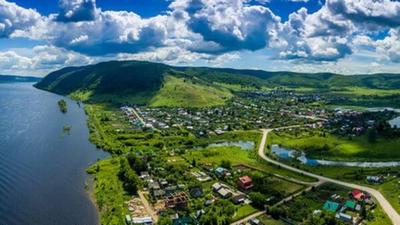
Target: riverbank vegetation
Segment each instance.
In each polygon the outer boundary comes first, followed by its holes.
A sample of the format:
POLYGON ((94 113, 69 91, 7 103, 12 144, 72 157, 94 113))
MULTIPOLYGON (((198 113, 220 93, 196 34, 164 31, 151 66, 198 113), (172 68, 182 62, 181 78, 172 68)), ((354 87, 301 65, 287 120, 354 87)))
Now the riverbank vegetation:
POLYGON ((121 170, 120 159, 117 157, 111 157, 111 158, 100 161, 91 166, 87 171, 90 175, 94 177, 94 185, 92 194, 94 198, 95 203, 99 211, 100 218, 101 224, 114 225, 125 224, 124 218, 128 211, 125 202, 130 199, 130 194, 124 189, 124 185, 123 180, 119 179, 119 175, 121 170))

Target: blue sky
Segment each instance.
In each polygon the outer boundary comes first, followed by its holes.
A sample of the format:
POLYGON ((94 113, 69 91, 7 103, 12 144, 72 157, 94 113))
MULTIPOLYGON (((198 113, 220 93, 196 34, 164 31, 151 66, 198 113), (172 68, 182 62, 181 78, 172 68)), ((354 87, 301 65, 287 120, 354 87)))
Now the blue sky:
POLYGON ((400 73, 400 1, 391 0, 147 0, 0 0, 0 74, 11 74, 44 76, 51 71, 67 66, 76 66, 110 60, 146 60, 178 65, 244 68, 280 71, 320 72, 332 72, 346 74, 356 74, 385 72, 400 73))

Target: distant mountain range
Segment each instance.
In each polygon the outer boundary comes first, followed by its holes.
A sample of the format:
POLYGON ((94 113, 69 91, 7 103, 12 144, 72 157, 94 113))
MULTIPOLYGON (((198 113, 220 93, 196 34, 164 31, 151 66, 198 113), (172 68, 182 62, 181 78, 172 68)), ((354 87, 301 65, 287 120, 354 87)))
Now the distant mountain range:
POLYGON ((173 98, 179 98, 183 105, 197 103, 192 99, 201 99, 205 102, 215 101, 219 103, 223 102, 236 87, 254 89, 284 87, 289 88, 310 88, 323 91, 338 90, 345 88, 362 88, 387 90, 400 89, 400 74, 348 75, 342 75, 330 73, 305 73, 283 72, 271 72, 259 70, 241 70, 225 68, 190 67, 175 67, 164 64, 139 61, 112 61, 80 67, 68 67, 51 73, 39 82, 36 87, 64 95, 68 95, 82 100, 105 101, 118 101, 148 104, 160 106, 173 104, 173 98))
POLYGON ((37 82, 41 80, 42 79, 38 77, 28 76, 24 76, 6 75, 0 75, 0 83, 9 82, 37 82))

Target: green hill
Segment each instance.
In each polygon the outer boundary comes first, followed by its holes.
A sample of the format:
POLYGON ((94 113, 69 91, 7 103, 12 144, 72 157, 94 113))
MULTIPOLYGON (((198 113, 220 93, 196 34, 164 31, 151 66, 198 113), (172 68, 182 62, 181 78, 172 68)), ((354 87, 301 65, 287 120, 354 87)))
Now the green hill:
POLYGON ((68 95, 76 99, 86 101, 122 103, 147 104, 154 106, 179 106, 202 107, 225 104, 223 103, 232 96, 228 90, 186 74, 169 66, 163 64, 135 61, 128 61, 122 62, 114 61, 81 67, 71 67, 62 69, 51 73, 35 86, 35 87, 64 95, 68 95))
POLYGON ((50 73, 35 86, 38 88, 73 97, 81 100, 107 102, 145 104, 153 106, 183 106, 202 107, 222 104, 232 96, 231 92, 238 90, 232 87, 243 87, 249 89, 273 88, 280 87, 297 89, 321 91, 344 94, 389 96, 400 94, 400 75, 396 74, 358 75, 347 76, 329 73, 305 73, 283 72, 271 72, 259 70, 240 70, 225 68, 188 67, 175 67, 163 64, 139 61, 112 61, 81 67, 69 67, 50 73))

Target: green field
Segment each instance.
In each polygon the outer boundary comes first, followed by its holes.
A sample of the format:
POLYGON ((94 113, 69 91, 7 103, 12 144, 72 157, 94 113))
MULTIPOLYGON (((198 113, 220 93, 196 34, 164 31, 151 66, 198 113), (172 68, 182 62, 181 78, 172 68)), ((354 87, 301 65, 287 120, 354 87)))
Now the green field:
POLYGON ((371 88, 355 87, 348 87, 346 88, 345 88, 337 90, 333 90, 332 93, 339 94, 361 95, 368 96, 383 96, 394 95, 398 95, 400 94, 400 90, 398 89, 375 89, 371 88))
POLYGON ((400 152, 398 148, 400 145, 400 139, 378 139, 376 143, 370 143, 365 136, 353 137, 351 141, 350 139, 328 134, 324 136, 310 132, 304 131, 297 135, 298 136, 282 132, 280 133, 273 133, 269 136, 272 144, 278 144, 287 148, 305 151, 308 156, 321 159, 341 160, 352 161, 362 160, 375 161, 388 161, 400 159, 400 152))
POLYGON ((231 98, 232 94, 225 89, 217 87, 213 87, 202 83, 203 82, 197 82, 193 79, 179 78, 171 76, 166 76, 163 87, 159 91, 150 101, 150 106, 155 107, 207 107, 219 105, 223 105, 225 101, 231 98))
POLYGON ((287 225, 282 221, 280 220, 276 220, 267 215, 263 215, 257 218, 258 219, 262 222, 267 225, 287 225))
MULTIPOLYGON (((195 160, 200 163, 208 165, 218 166, 224 160, 229 160, 233 166, 241 165, 245 165, 267 173, 273 173, 279 174, 285 176, 289 178, 292 177, 299 180, 312 182, 314 179, 296 174, 276 167, 271 166, 271 165, 258 160, 255 152, 251 152, 243 150, 237 147, 218 147, 216 148, 209 148, 202 150, 190 151, 184 156, 190 161, 195 160)), ((276 187, 284 192, 289 191, 296 191, 302 188, 302 186, 294 183, 279 179, 279 182, 276 183, 276 187)))
POLYGON ((232 217, 232 221, 236 221, 246 217, 258 211, 258 210, 251 206, 251 205, 246 204, 244 205, 239 205, 236 209, 234 216, 232 217))
POLYGON ((397 211, 399 214, 400 212, 400 179, 398 178, 397 178, 386 182, 377 188, 385 197, 397 211))
POLYGON ((124 216, 128 213, 126 204, 124 203, 129 199, 129 195, 124 191, 122 183, 118 178, 119 166, 119 162, 118 158, 112 158, 100 161, 90 167, 87 171, 90 174, 94 177, 94 185, 92 194, 95 200, 96 205, 99 211, 101 224, 116 225, 124 224, 124 216))

